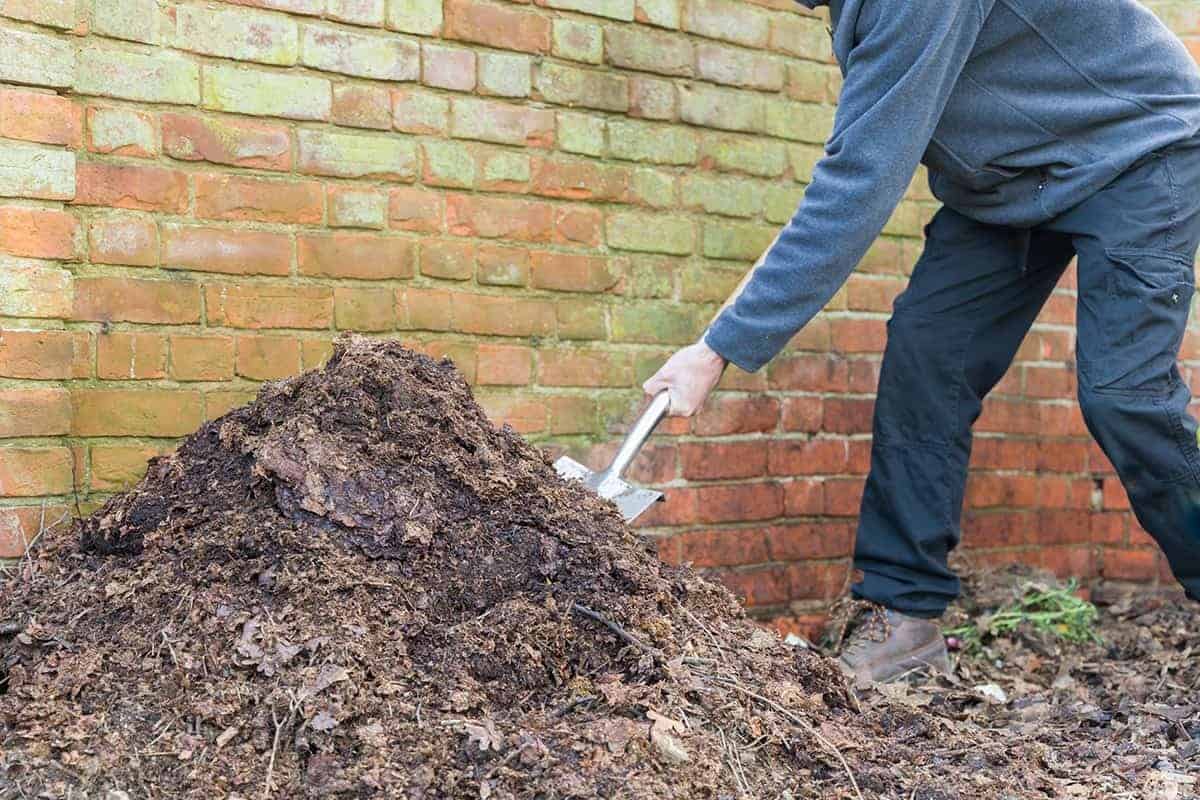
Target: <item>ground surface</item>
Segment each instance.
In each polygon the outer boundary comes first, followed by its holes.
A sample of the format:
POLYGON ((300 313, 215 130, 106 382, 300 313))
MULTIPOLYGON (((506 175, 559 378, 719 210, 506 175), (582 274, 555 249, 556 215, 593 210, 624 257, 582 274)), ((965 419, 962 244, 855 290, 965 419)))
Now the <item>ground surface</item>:
MULTIPOLYGON (((1082 712, 1055 699, 1069 688, 1042 689, 1039 717, 1016 705, 988 706, 969 686, 998 677, 973 671, 957 684, 853 696, 827 658, 787 646, 747 620, 729 593, 685 568, 664 566, 605 503, 558 479, 545 457, 510 431, 492 427, 453 368, 388 344, 343 340, 326 369, 267 387, 255 403, 203 427, 170 457, 156 461, 142 483, 69 531, 53 530, 0 595, 0 798, 560 798, 1041 798, 1127 794, 1153 778, 1164 760, 1181 769, 1196 762, 1180 748, 1196 731, 1194 658, 1153 664, 1138 703, 1174 705, 1167 718, 1144 710, 1082 712)), ((1161 653, 1190 643, 1178 617, 1156 638, 1161 653)), ((1053 672, 1054 654, 1023 668, 1030 685, 1053 672)), ((1072 677, 1082 688, 1092 667, 1082 660, 1072 677)), ((1093 704, 1124 702, 1114 694, 1096 694, 1093 704)))

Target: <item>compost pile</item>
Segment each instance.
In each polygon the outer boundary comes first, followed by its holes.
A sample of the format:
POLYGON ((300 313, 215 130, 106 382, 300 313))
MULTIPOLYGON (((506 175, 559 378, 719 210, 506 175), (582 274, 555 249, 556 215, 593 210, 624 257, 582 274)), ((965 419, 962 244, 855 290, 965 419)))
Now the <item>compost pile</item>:
POLYGON ((900 797, 926 800, 1053 797, 1061 781, 1043 768, 1046 746, 1012 746, 971 722, 944 718, 899 702, 859 707, 830 661, 755 627, 727 592, 685 568, 665 567, 608 504, 557 477, 545 456, 510 430, 492 426, 453 367, 387 343, 342 339, 326 368, 264 388, 256 402, 205 425, 174 454, 154 461, 144 481, 68 531, 50 532, 0 599, 0 797, 143 798, 697 798, 900 797))

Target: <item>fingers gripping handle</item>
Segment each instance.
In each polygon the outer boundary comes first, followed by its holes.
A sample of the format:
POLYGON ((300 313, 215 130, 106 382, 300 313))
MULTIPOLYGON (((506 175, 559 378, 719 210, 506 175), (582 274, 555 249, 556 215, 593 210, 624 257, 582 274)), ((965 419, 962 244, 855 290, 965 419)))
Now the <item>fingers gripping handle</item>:
POLYGON ((633 426, 606 472, 610 476, 620 477, 642 448, 645 442, 668 412, 671 404, 670 392, 662 391, 654 397, 649 406, 633 426))

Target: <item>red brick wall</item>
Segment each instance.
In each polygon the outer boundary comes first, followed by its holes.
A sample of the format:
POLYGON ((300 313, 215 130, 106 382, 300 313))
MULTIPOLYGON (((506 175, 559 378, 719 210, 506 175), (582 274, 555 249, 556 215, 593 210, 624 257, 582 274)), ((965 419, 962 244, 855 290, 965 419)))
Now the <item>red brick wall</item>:
MULTIPOLYGON (((454 357, 492 413, 540 442, 598 460, 641 399, 637 386, 676 346, 691 341, 798 202, 829 127, 839 81, 823 19, 786 0, 292 0, 0 0, 0 556, 18 557, 39 528, 79 501, 86 508, 137 479, 145 461, 203 422, 250 398, 259 383, 319 365, 339 330, 396 336, 424 350, 454 357)), ((759 375, 730 374, 710 409, 693 422, 670 422, 637 468, 637 478, 667 487, 669 500, 646 520, 665 557, 711 567, 763 614, 808 615, 845 585, 854 516, 868 458, 870 417, 887 312, 920 248, 920 228, 935 208, 921 177, 852 281, 775 364, 759 375)), ((1072 396, 1072 288, 1057 294, 982 419, 968 501, 967 545, 993 559, 1032 561, 1085 577, 1156 578, 1162 567, 1129 516, 1107 464, 1087 441, 1072 396)), ((1157 5, 1184 34, 1200 31, 1194 2, 1157 5)))

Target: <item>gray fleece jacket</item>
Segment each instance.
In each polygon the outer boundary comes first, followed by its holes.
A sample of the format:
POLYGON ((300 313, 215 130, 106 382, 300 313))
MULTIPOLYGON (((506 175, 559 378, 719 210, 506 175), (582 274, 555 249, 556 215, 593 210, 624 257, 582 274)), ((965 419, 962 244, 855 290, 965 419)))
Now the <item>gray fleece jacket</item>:
POLYGON ((739 298, 716 319, 704 337, 711 348, 739 367, 752 371, 761 368, 829 301, 870 247, 903 196, 919 162, 929 166, 931 191, 945 205, 984 223, 1027 229, 1054 217, 1098 191, 1143 155, 1196 134, 1200 127, 1200 71, 1182 43, 1136 0, 799 0, 810 7, 829 3, 834 51, 845 78, 831 136, 799 208, 755 270, 739 298))

